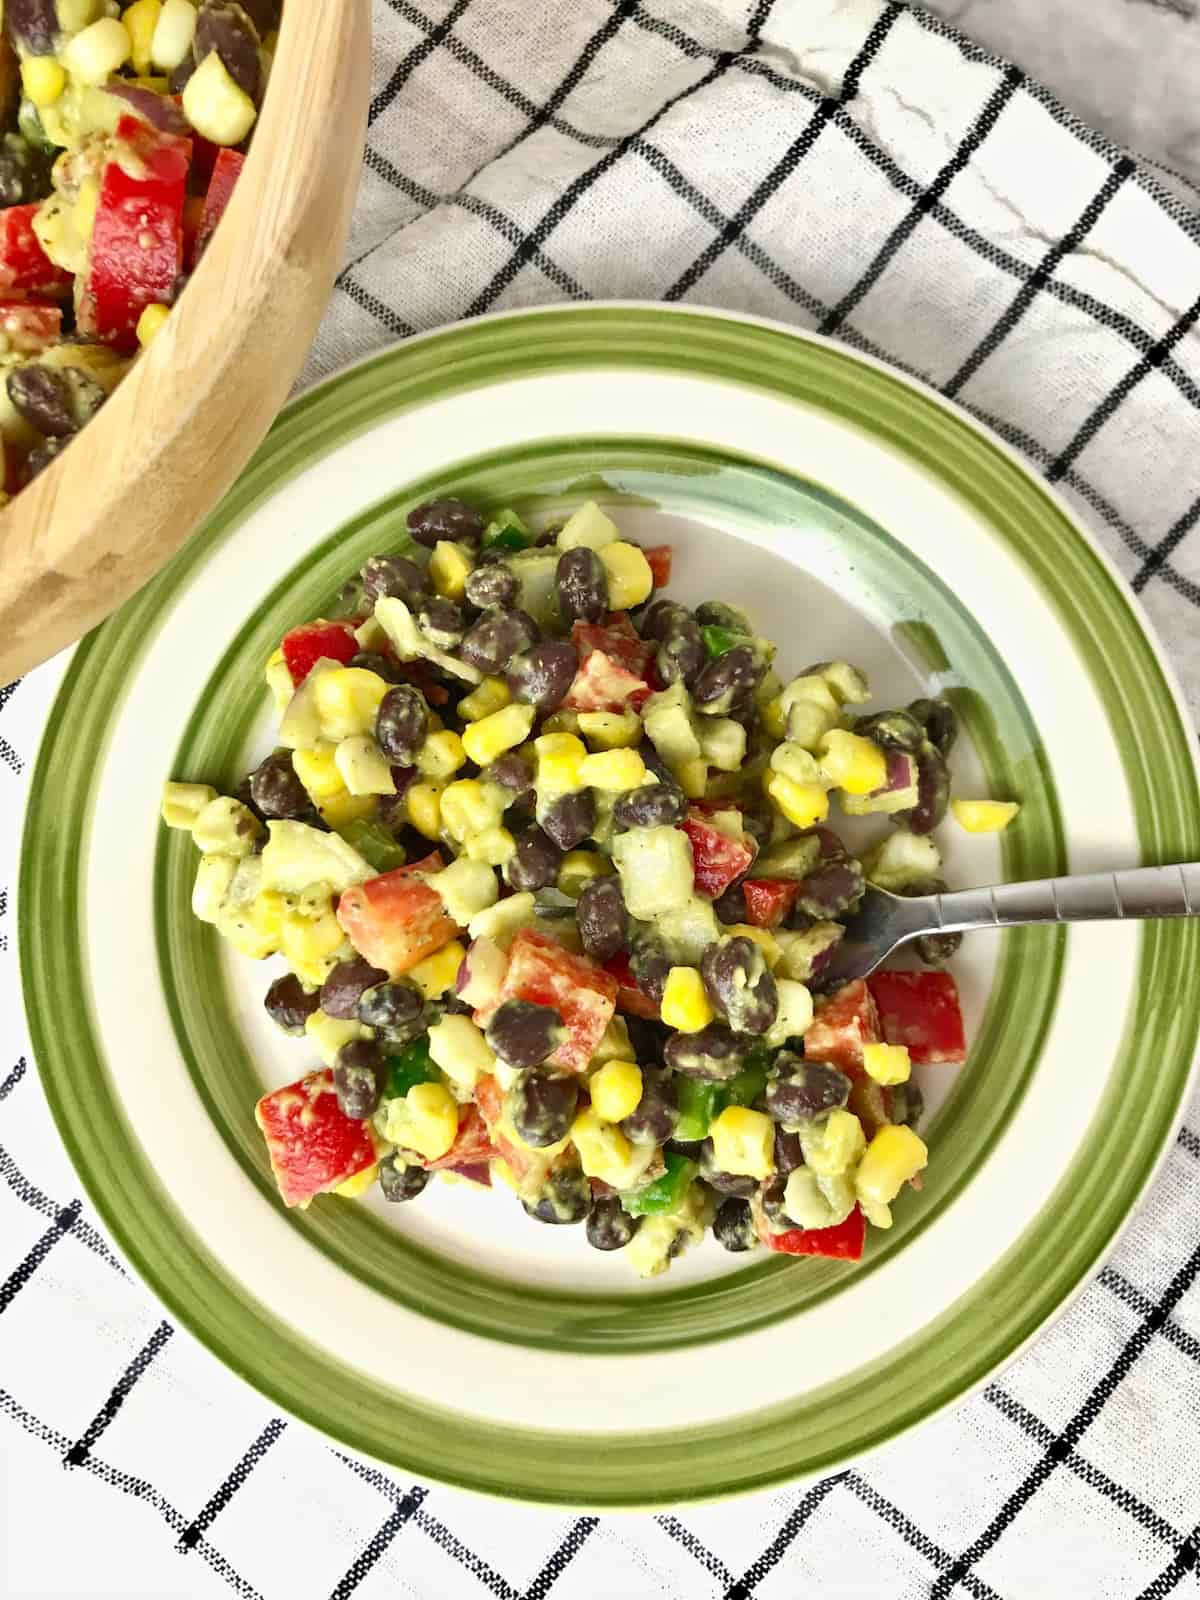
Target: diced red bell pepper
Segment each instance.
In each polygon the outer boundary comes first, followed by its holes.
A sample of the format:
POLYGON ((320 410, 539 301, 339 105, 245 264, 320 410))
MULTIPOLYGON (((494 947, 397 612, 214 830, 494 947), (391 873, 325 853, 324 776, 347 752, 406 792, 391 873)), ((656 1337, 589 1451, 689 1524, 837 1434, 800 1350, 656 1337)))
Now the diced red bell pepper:
POLYGON ((695 808, 689 808, 689 813, 680 825, 690 841, 692 848, 695 889, 698 894, 715 900, 751 866, 757 850, 748 835, 743 834, 742 842, 735 840, 707 822, 695 808))
POLYGON ((504 1160, 518 1186, 536 1173, 548 1170, 549 1163, 540 1151, 517 1143, 507 1137, 500 1127, 504 1106, 504 1094, 495 1076, 485 1075, 478 1079, 475 1088, 476 1103, 488 1128, 491 1141, 500 1159, 504 1160))
POLYGON ((59 305, 33 300, 0 300, 0 355, 28 356, 38 354, 56 341, 61 332, 62 310, 59 305))
POLYGON ((666 586, 670 581, 673 553, 673 547, 667 543, 659 546, 646 548, 642 551, 650 567, 655 588, 660 589, 666 586))
POLYGON ((860 979, 845 985, 828 997, 817 1001, 814 1019, 803 1037, 805 1058, 830 1063, 851 1074, 860 1074, 863 1070, 863 1045, 880 1042, 883 1038, 875 1002, 866 983, 860 979))
POLYGON ((642 640, 625 610, 608 613, 603 625, 576 621, 572 628, 572 640, 582 663, 591 651, 600 650, 639 677, 645 679, 647 667, 654 653, 654 647, 642 640))
POLYGON ((63 300, 70 294, 73 282, 71 274, 53 263, 45 253, 33 229, 33 220, 40 207, 39 202, 0 209, 0 292, 8 299, 17 299, 31 295, 63 300))
POLYGON ((290 1207, 305 1207, 315 1195, 326 1193, 370 1166, 377 1159, 368 1123, 347 1117, 339 1107, 331 1072, 323 1069, 262 1097, 256 1107, 256 1119, 265 1139, 272 1168, 283 1202, 290 1207))
POLYGON ((476 1167, 487 1163, 499 1154, 491 1140, 488 1124, 477 1106, 469 1105, 460 1121, 457 1135, 454 1143, 446 1154, 434 1160, 422 1163, 430 1170, 444 1170, 476 1167))
POLYGON ((624 951, 604 962, 604 970, 617 981, 616 1010, 624 1014, 637 1016, 650 1020, 659 1020, 661 1015, 659 1006, 650 995, 640 988, 634 975, 628 955, 624 951))
POLYGON ((754 1207, 756 1231, 761 1241, 769 1250, 794 1255, 807 1255, 854 1261, 861 1260, 865 1244, 866 1220, 857 1205, 844 1221, 831 1227, 820 1229, 790 1229, 781 1233, 773 1233, 758 1208, 754 1207))
POLYGON ((593 649, 586 654, 563 704, 568 708, 580 711, 601 711, 620 712, 639 695, 642 704, 651 692, 649 684, 603 650, 593 649))
POLYGON ((884 971, 875 974, 867 981, 878 1009, 883 1038, 889 1043, 906 1046, 914 1064, 959 1064, 965 1061, 967 1053, 964 1027, 956 981, 949 973, 938 971, 884 971))
POLYGON ((581 1074, 588 1064, 615 1011, 618 981, 590 960, 567 951, 550 936, 529 928, 518 931, 510 949, 509 966, 496 1004, 475 1013, 475 1022, 483 1027, 500 1004, 514 998, 553 1008, 559 1013, 568 1035, 548 1058, 548 1064, 581 1074))
POLYGON ((352 628, 348 623, 316 621, 299 626, 288 632, 281 641, 281 649, 293 682, 298 688, 317 661, 324 657, 347 664, 358 651, 359 647, 352 628))
POLYGON ((441 898, 424 880, 424 875, 441 869, 441 858, 435 853, 421 862, 389 871, 341 893, 337 906, 336 917, 352 946, 373 966, 387 971, 392 978, 402 974, 444 946, 458 932, 456 923, 446 914, 441 898))
POLYGON ((135 349, 137 324, 142 312, 151 304, 170 304, 174 298, 176 281, 183 268, 183 214, 186 181, 191 152, 191 140, 155 129, 135 115, 125 115, 118 121, 113 149, 105 164, 89 252, 89 267, 77 310, 80 329, 122 349, 135 349))
POLYGON ((747 909, 747 921, 750 925, 766 928, 774 928, 780 926, 794 905, 799 893, 799 884, 794 881, 779 879, 746 879, 742 885, 747 909))
POLYGON ((231 148, 222 148, 217 155, 205 198, 202 217, 196 241, 193 261, 198 261, 225 211, 245 163, 245 155, 231 148))

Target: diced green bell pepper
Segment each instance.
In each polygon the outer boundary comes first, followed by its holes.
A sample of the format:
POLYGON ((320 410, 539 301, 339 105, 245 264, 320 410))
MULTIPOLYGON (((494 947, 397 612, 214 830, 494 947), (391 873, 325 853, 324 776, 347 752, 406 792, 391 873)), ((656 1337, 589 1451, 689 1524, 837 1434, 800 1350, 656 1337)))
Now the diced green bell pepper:
POLYGON ((621 1195, 622 1208, 631 1216, 654 1215, 672 1212, 681 1204, 689 1186, 698 1173, 696 1162, 674 1152, 667 1152, 665 1156, 666 1172, 659 1178, 640 1189, 621 1195))
POLYGON ((685 1077, 676 1077, 676 1086, 679 1117, 672 1137, 682 1142, 695 1142, 705 1138, 715 1112, 718 1084, 685 1077))
POLYGON ((407 864, 407 856, 404 849, 387 830, 377 823, 358 818, 346 824, 338 831, 341 837, 379 873, 384 873, 407 864))
POLYGON ((491 521, 483 534, 482 547, 516 551, 528 548, 535 542, 533 534, 513 510, 503 510, 491 521))
MULTIPOLYGON (((765 1088, 770 1057, 765 1050, 755 1050, 746 1060, 745 1064, 735 1077, 715 1085, 717 1113, 731 1105, 751 1106, 765 1088)), ((675 1137, 682 1137, 676 1132, 675 1137)))
POLYGON ((398 1054, 388 1057, 389 1076, 385 1098, 402 1098, 417 1084, 427 1082, 441 1082, 441 1075, 433 1063, 429 1049, 427 1035, 421 1035, 403 1048, 398 1054))
POLYGON ((728 627, 716 625, 706 625, 700 628, 709 659, 715 659, 726 653, 736 645, 745 641, 745 636, 728 627))

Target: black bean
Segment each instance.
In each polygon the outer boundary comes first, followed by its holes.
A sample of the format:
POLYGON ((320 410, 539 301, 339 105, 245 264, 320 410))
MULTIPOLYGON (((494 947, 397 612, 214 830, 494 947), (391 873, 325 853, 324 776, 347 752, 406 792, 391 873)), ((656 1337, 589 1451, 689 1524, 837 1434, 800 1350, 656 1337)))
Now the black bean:
POLYGON ((541 1192, 536 1200, 521 1200, 526 1213, 536 1220, 552 1225, 569 1225, 583 1221, 590 1211, 592 1200, 590 1184, 578 1165, 569 1164, 555 1167, 547 1176, 541 1192))
POLYGON ((459 499, 448 498, 424 503, 407 514, 407 527, 414 540, 420 545, 431 548, 441 541, 460 541, 477 544, 484 530, 483 518, 477 511, 459 499))
POLYGON ((921 698, 912 702, 908 709, 910 714, 924 729, 925 736, 935 747, 943 757, 948 755, 956 740, 958 731, 958 721, 957 714, 952 704, 944 699, 921 698))
POLYGON ((890 1119, 894 1124, 915 1127, 924 1111, 924 1098, 921 1090, 916 1081, 910 1078, 907 1082, 892 1086, 890 1090, 890 1119))
POLYGON ((241 5, 234 3, 218 3, 214 0, 205 0, 198 11, 193 46, 194 59, 198 66, 214 51, 218 54, 229 75, 251 100, 258 102, 262 84, 262 66, 257 31, 241 5))
POLYGON ((737 645, 709 663, 700 674, 692 690, 693 700, 697 708, 706 714, 727 716, 735 705, 751 697, 766 668, 749 645, 737 645))
POLYGON ((379 1048, 373 1041, 360 1039, 351 1041, 339 1048, 333 1071, 333 1080, 339 1106, 345 1116, 360 1122, 370 1117, 378 1107, 387 1071, 386 1064, 379 1048))
POLYGON ((320 990, 320 1007, 327 1015, 346 1020, 358 1020, 360 999, 365 992, 387 982, 388 974, 373 966, 362 957, 356 957, 339 962, 327 976, 320 990))
POLYGON ((196 70, 197 63, 193 54, 187 54, 183 59, 172 71, 168 78, 168 89, 171 95, 181 95, 196 70))
MULTIPOLYGON (((419 775, 415 766, 392 764, 390 768, 391 775, 396 787, 393 794, 379 797, 375 819, 385 827, 398 834, 406 825, 406 812, 404 802, 407 790, 417 779, 419 775)), ((429 853, 429 843, 410 829, 413 838, 421 841, 416 848, 417 859, 429 853)), ((406 843, 406 850, 412 858, 413 852, 406 843)))
POLYGON ((747 922, 748 910, 743 884, 739 882, 734 884, 713 902, 714 911, 719 921, 726 925, 743 925, 747 922))
POLYGON ((768 1222, 789 1229, 795 1225, 785 1212, 786 1181, 777 1175, 764 1183, 761 1193, 761 1201, 764 1215, 768 1222))
POLYGON ((426 575, 418 565, 407 557, 378 555, 369 558, 361 570, 364 595, 372 608, 379 599, 385 597, 397 598, 411 606, 426 593, 428 586, 426 575))
POLYGON ((398 1152, 392 1152, 379 1159, 379 1183, 385 1199, 391 1202, 401 1202, 410 1200, 421 1194, 429 1181, 430 1173, 419 1165, 408 1165, 398 1152))
POLYGON ((59 30, 55 0, 7 0, 4 15, 4 28, 14 44, 20 47, 22 55, 36 56, 53 55, 59 30))
POLYGON ((487 1042, 494 1053, 511 1066, 523 1068, 537 1066, 553 1053, 567 1036, 559 1012, 552 1008, 521 1000, 507 1000, 495 1012, 486 1029, 487 1042))
POLYGON ((625 1211, 616 1195, 594 1198, 588 1215, 586 1230, 588 1242, 597 1250, 610 1251, 622 1249, 628 1244, 643 1219, 632 1217, 625 1211))
POLYGON ((370 671, 380 677, 386 682, 393 685, 404 681, 399 664, 380 653, 364 651, 355 654, 348 663, 349 667, 370 671))
POLYGON ((764 1095, 764 1103, 769 1114, 778 1121, 793 1124, 818 1117, 847 1104, 851 1087, 850 1078, 828 1063, 802 1060, 790 1051, 782 1051, 776 1058, 764 1095))
POLYGON ((518 583, 510 569, 500 561, 484 562, 473 569, 465 581, 465 599, 472 606, 481 611, 497 608, 507 608, 512 606, 518 595, 518 583))
POLYGON ((517 1133, 525 1143, 537 1148, 550 1146, 565 1138, 573 1122, 578 1103, 578 1079, 567 1074, 539 1068, 533 1068, 520 1072, 506 1096, 505 1109, 517 1133))
POLYGON ((661 1063, 663 1048, 671 1030, 659 1021, 629 1014, 624 1019, 633 1049, 634 1059, 640 1063, 661 1063))
POLYGON ((417 624, 423 634, 439 647, 445 650, 451 650, 461 642, 465 633, 466 626, 462 611, 453 601, 439 595, 423 602, 417 613, 417 624))
POLYGON ((942 967, 956 954, 962 943, 962 932, 923 935, 914 941, 914 948, 920 960, 928 966, 936 968, 942 967))
POLYGON ((304 1034, 306 1020, 320 1007, 320 995, 318 991, 309 992, 304 989, 299 979, 294 974, 288 973, 274 980, 268 989, 264 1001, 264 1006, 272 1020, 286 1033, 295 1036, 304 1034))
POLYGON ((629 951, 630 967, 638 987, 657 1004, 661 1004, 664 988, 672 963, 659 936, 650 927, 634 925, 629 932, 629 951))
POLYGON ((738 936, 710 945, 704 952, 700 968, 706 991, 734 1031, 759 1035, 767 1032, 778 1015, 778 996, 775 981, 756 942, 744 936, 738 936))
POLYGON ((717 1210, 713 1223, 713 1235, 726 1251, 736 1253, 744 1252, 756 1247, 757 1241, 753 1218, 748 1202, 744 1199, 731 1196, 723 1201, 717 1210))
POLYGON ((707 1184, 719 1193, 747 1198, 754 1194, 759 1184, 754 1177, 726 1172, 716 1167, 712 1139, 707 1139, 701 1143, 700 1156, 700 1175, 707 1184))
POLYGON ((616 875, 594 879, 585 885, 576 903, 575 912, 576 923, 584 950, 594 960, 603 964, 625 948, 627 917, 620 881, 616 875))
POLYGON ((819 920, 828 920, 844 915, 854 907, 861 898, 865 888, 865 875, 860 864, 856 859, 848 857, 841 861, 830 861, 818 867, 800 881, 794 910, 819 920))
POLYGON ((607 600, 608 584, 606 571, 598 555, 591 549, 581 546, 565 551, 559 560, 556 575, 556 584, 561 615, 568 624, 575 621, 599 622, 608 610, 607 600))
POLYGON ((66 439, 75 433, 100 407, 106 398, 104 390, 87 374, 75 368, 54 369, 32 363, 13 368, 6 380, 8 396, 15 409, 32 427, 48 438, 66 439))
POLYGON ((869 738, 885 749, 891 749, 914 753, 918 750, 925 735, 921 724, 907 711, 896 710, 858 718, 854 725, 854 731, 861 736, 869 738))
POLYGON ((51 178, 52 160, 49 152, 29 142, 19 133, 10 132, 4 136, 3 144, 0 148, 0 208, 36 202, 48 196, 53 187, 51 178))
POLYGON ((294 770, 291 753, 287 750, 278 750, 264 760, 249 777, 250 790, 254 805, 266 818, 295 819, 305 816, 312 808, 312 801, 294 770))
POLYGON ((509 663, 507 673, 508 686, 517 700, 536 706, 539 711, 550 711, 561 705, 570 691, 578 668, 578 655, 570 641, 550 639, 533 645, 531 649, 513 658, 509 663))
POLYGON ((655 659, 656 669, 660 680, 666 685, 681 681, 689 687, 696 683, 707 663, 707 654, 700 629, 695 620, 685 614, 675 620, 661 643, 655 659))
POLYGON ((574 848, 589 836, 596 823, 595 801, 591 789, 559 796, 547 806, 540 820, 542 828, 563 851, 574 848))
POLYGON ((534 823, 517 834, 515 851, 505 868, 505 877, 510 886, 519 892, 528 891, 534 892, 555 884, 564 853, 545 832, 541 827, 534 823))
POLYGON ((639 620, 638 629, 643 639, 663 642, 678 618, 685 618, 692 620, 687 609, 674 600, 664 599, 654 599, 643 612, 639 620))
POLYGON ((424 996, 412 981, 402 978, 392 981, 381 981, 377 978, 375 984, 365 988, 358 997, 356 1014, 359 1021, 375 1029, 391 1044, 406 1043, 424 1030, 424 996))
POLYGON ((464 637, 460 650, 462 660, 487 675, 494 675, 503 671, 513 657, 531 646, 538 639, 538 627, 525 611, 494 609, 488 611, 473 624, 464 637))
POLYGON ((669 1040, 664 1050, 664 1060, 669 1068, 686 1076, 721 1082, 733 1077, 741 1070, 747 1051, 747 1042, 738 1036, 724 1023, 714 1021, 698 1032, 689 1034, 677 1033, 669 1040))
POLYGON ((950 789, 949 773, 945 760, 934 744, 925 740, 916 756, 918 772, 918 802, 911 810, 896 813, 895 821, 919 836, 927 834, 943 820, 947 809, 950 789))
POLYGON ((622 794, 614 806, 613 817, 617 825, 623 828, 642 827, 673 826, 682 821, 687 813, 689 803, 681 788, 673 782, 647 784, 622 794))
POLYGON ((743 829, 752 838, 759 850, 765 849, 769 843, 773 830, 773 818, 758 811, 744 807, 741 812, 743 829))
POLYGON ((774 1132, 774 1162, 777 1175, 785 1177, 792 1171, 805 1164, 799 1133, 788 1133, 783 1127, 776 1125, 774 1132))
MULTIPOLYGON (((651 1143, 657 1145, 665 1143, 674 1131, 678 1118, 675 1088, 668 1073, 643 1065, 642 1074, 642 1096, 637 1106, 620 1124, 622 1130, 632 1142, 642 1144, 651 1143)), ((632 1022, 640 1019, 626 1019, 632 1035, 632 1022)), ((641 1052, 636 1050, 639 1060, 643 1059, 641 1052)))
POLYGON ((720 600, 712 600, 701 603, 695 610, 695 619, 701 626, 715 626, 727 629, 733 632, 749 635, 753 632, 748 615, 739 608, 720 600))
POLYGON ((381 750, 391 763, 411 766, 426 736, 429 718, 427 705, 419 690, 409 684, 399 684, 388 690, 381 701, 376 719, 375 738, 381 750))
POLYGON ((281 0, 242 0, 243 7, 253 23, 261 39, 265 39, 268 33, 277 28, 281 14, 281 0))
POLYGON ((668 1153, 679 1155, 698 1164, 701 1155, 702 1141, 688 1141, 671 1138, 664 1147, 668 1153))

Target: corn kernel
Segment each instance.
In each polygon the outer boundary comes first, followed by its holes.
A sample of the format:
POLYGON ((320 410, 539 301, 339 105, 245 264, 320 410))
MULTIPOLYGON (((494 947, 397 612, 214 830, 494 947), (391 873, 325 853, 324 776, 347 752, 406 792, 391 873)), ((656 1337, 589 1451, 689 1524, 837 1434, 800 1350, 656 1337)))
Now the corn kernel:
POLYGON ((332 1192, 343 1198, 352 1199, 359 1198, 371 1188, 378 1176, 378 1163, 372 1163, 361 1171, 336 1186, 332 1192))
POLYGON ((828 1118, 814 1129, 802 1129, 800 1137, 805 1162, 818 1177, 834 1177, 848 1171, 858 1163, 865 1147, 865 1136, 859 1119, 847 1109, 837 1109, 829 1113, 828 1118))
POLYGON ((643 1083, 641 1068, 631 1061, 613 1060, 602 1066, 591 1078, 588 1086, 593 1110, 603 1122, 618 1123, 635 1110, 642 1097, 643 1083))
POLYGON ((712 1140, 714 1165, 721 1170, 733 1174, 763 1179, 774 1173, 774 1124, 769 1116, 743 1106, 728 1106, 710 1125, 709 1133, 712 1140))
POLYGON ((466 842, 465 848, 468 859, 499 867, 503 866, 515 855, 516 843, 511 831, 501 826, 496 826, 474 834, 466 842))
POLYGON ((323 737, 333 741, 358 735, 373 733, 380 704, 390 686, 380 675, 364 668, 340 667, 323 673, 313 684, 313 698, 323 737))
POLYGON ((887 764, 883 751, 871 740, 840 729, 833 729, 825 734, 820 741, 820 765, 823 776, 830 785, 839 787, 850 796, 870 795, 887 785, 887 764))
POLYGON ((459 1113, 458 1104, 448 1088, 439 1081, 415 1084, 404 1097, 391 1100, 388 1104, 386 1138, 403 1148, 412 1150, 427 1160, 435 1160, 446 1154, 453 1145, 458 1133, 459 1113))
POLYGON ((765 782, 765 790, 786 820, 801 830, 812 827, 824 820, 828 814, 828 798, 826 792, 817 785, 801 785, 779 773, 770 773, 765 782))
POLYGON ((693 799, 705 798, 708 779, 708 765, 702 758, 694 758, 681 763, 676 772, 676 776, 686 797, 693 799))
POLYGON ((882 1043, 868 1043, 863 1045, 863 1066, 868 1075, 878 1083, 887 1086, 906 1082, 910 1076, 912 1066, 907 1046, 882 1043))
POLYGON ((524 704, 512 703, 465 727, 462 742, 468 758, 484 768, 507 751, 521 744, 531 732, 536 714, 535 706, 524 704))
POLYGON ((271 693, 277 717, 281 717, 286 712, 295 692, 295 687, 281 650, 276 650, 266 664, 264 670, 264 678, 271 693))
POLYGON ((465 764, 467 758, 461 737, 452 730, 443 729, 427 735, 417 754, 416 767, 423 776, 436 780, 448 779, 465 764))
POLYGON ((604 751, 636 746, 640 740, 642 727, 640 717, 633 711, 618 713, 595 711, 578 713, 578 730, 593 749, 604 751))
POLYGON ((405 805, 409 822, 415 830, 431 841, 437 841, 440 837, 442 828, 441 801, 445 786, 434 782, 425 782, 412 785, 405 794, 405 805))
POLYGON ((584 786, 580 777, 580 768, 587 755, 586 747, 578 737, 569 733, 542 734, 533 743, 538 758, 537 783, 538 788, 558 793, 576 791, 584 786))
POLYGON ((238 858, 246 857, 252 853, 255 841, 262 833, 262 826, 248 807, 232 797, 216 796, 196 816, 192 825, 192 837, 198 848, 205 854, 222 853, 238 858))
POLYGON ((779 696, 786 714, 798 703, 808 703, 817 706, 834 722, 840 714, 840 703, 826 679, 819 672, 795 678, 788 683, 779 696))
POLYGON ((213 49, 195 70, 184 89, 182 100, 184 115, 191 126, 211 143, 222 146, 238 145, 245 138, 256 120, 257 112, 253 101, 231 76, 217 51, 213 49))
POLYGON ((155 29, 151 47, 152 65, 160 72, 170 73, 190 54, 196 27, 197 13, 190 0, 164 0, 162 11, 155 29))
POLYGON ((572 850, 562 859, 557 876, 556 886, 560 892, 572 899, 578 899, 586 885, 600 876, 611 875, 614 870, 610 858, 595 851, 572 850))
POLYGON ((815 785, 825 788, 832 786, 812 753, 793 741, 784 740, 772 751, 769 764, 773 771, 780 773, 798 785, 815 785))
POLYGON ((886 1124, 876 1133, 859 1162, 855 1176, 855 1190, 858 1200, 869 1220, 876 1226, 887 1227, 891 1225, 890 1205, 905 1184, 927 1165, 928 1153, 926 1145, 910 1128, 886 1124))
POLYGON ((427 1000, 435 1000, 453 986, 466 952, 461 943, 455 939, 410 969, 407 975, 421 990, 427 1000))
POLYGON ((775 972, 783 958, 783 950, 779 942, 769 929, 744 924, 730 925, 726 931, 731 936, 746 937, 759 946, 770 971, 775 972))
POLYGON ((34 56, 26 59, 21 66, 21 76, 24 93, 33 104, 40 109, 53 105, 60 97, 66 84, 66 73, 58 61, 52 56, 34 56))
POLYGON ((242 954, 251 959, 264 959, 278 951, 281 943, 281 913, 275 896, 259 896, 247 904, 222 907, 216 919, 217 930, 242 954))
POLYGON ((321 915, 311 919, 291 910, 283 914, 279 945, 285 958, 294 967, 315 967, 340 948, 344 940, 344 934, 332 910, 328 909, 321 915))
POLYGON ((571 1128, 571 1138, 575 1144, 584 1173, 619 1188, 628 1186, 629 1174, 634 1162, 634 1150, 622 1131, 614 1124, 602 1121, 595 1111, 590 1109, 578 1114, 571 1128))
POLYGON ((319 802, 318 810, 324 821, 333 829, 339 829, 354 821, 368 820, 376 814, 378 801, 372 794, 354 795, 343 789, 319 802))
POLYGON ((129 59, 132 43, 128 30, 117 19, 105 17, 84 28, 70 39, 62 50, 62 61, 68 72, 82 83, 92 86, 101 85, 129 59))
POLYGON ((450 784, 441 794, 441 826, 455 841, 462 842, 472 835, 497 826, 503 814, 502 797, 498 799, 494 792, 498 786, 486 785, 477 779, 463 779, 450 784))
POLYGON ((769 736, 776 739, 783 739, 786 735, 788 711, 784 705, 781 696, 777 695, 764 706, 762 712, 762 726, 769 736))
POLYGON ((472 1089, 480 1076, 495 1071, 496 1059, 478 1026, 468 1016, 448 1015, 428 1031, 428 1045, 431 1058, 453 1083, 464 1090, 472 1089))
POLYGON ((509 704, 512 698, 506 682, 503 678, 491 676, 484 678, 478 687, 460 701, 457 708, 459 717, 466 722, 476 722, 489 717, 509 704))
POLYGON ((1003 831, 1017 815, 1020 809, 1019 803, 955 799, 950 802, 950 810, 961 827, 969 833, 985 833, 1003 831))
POLYGON ((637 751, 629 749, 612 749, 585 756, 579 767, 579 777, 582 785, 616 793, 625 793, 643 784, 646 774, 645 762, 637 751))
POLYGON ((430 580, 436 592, 445 597, 457 601, 463 597, 466 579, 472 570, 472 562, 463 547, 450 541, 440 541, 435 545, 430 561, 428 571, 430 580))
POLYGON ((312 800, 317 803, 324 799, 345 791, 345 786, 335 759, 335 747, 329 743, 323 742, 309 749, 294 750, 292 758, 294 771, 312 800))
POLYGON ((691 967, 677 966, 670 969, 664 987, 661 1005, 662 1020, 667 1026, 684 1033, 696 1033, 713 1021, 715 1013, 709 1000, 699 971, 691 967))
POLYGON ((619 540, 602 546, 598 553, 608 578, 608 602, 610 610, 625 610, 638 605, 648 599, 653 589, 653 574, 644 553, 638 546, 619 540))
POLYGON ((169 782, 164 785, 161 806, 161 816, 166 825, 175 829, 185 829, 190 832, 198 816, 210 803, 218 798, 217 791, 209 785, 169 782))
POLYGON ((216 923, 223 903, 238 867, 237 858, 220 853, 202 855, 198 865, 191 898, 191 909, 197 919, 212 924, 216 923))
POLYGON ((305 1020, 305 1030, 317 1053, 325 1065, 331 1067, 335 1064, 338 1052, 343 1045, 352 1041, 371 1036, 371 1030, 356 1021, 334 1018, 318 1008, 305 1020))
POLYGON ((809 701, 799 701, 791 706, 786 719, 786 734, 788 741, 808 751, 815 751, 824 735, 835 725, 836 719, 819 706, 809 701))
POLYGON ((121 19, 129 34, 131 45, 131 58, 136 74, 148 73, 152 64, 152 38, 162 12, 162 0, 135 0, 122 13, 121 19))

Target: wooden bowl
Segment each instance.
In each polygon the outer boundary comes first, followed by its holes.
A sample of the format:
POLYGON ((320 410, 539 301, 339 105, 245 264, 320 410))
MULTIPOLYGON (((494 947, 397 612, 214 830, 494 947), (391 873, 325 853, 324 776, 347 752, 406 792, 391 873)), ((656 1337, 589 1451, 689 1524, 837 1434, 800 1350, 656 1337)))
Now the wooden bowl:
POLYGON ((100 413, 61 456, 0 514, 0 685, 78 639, 147 581, 179 548, 226 491, 263 438, 304 361, 333 284, 357 186, 367 110, 370 30, 370 0, 287 0, 271 80, 243 174, 221 225, 163 330, 100 413))

